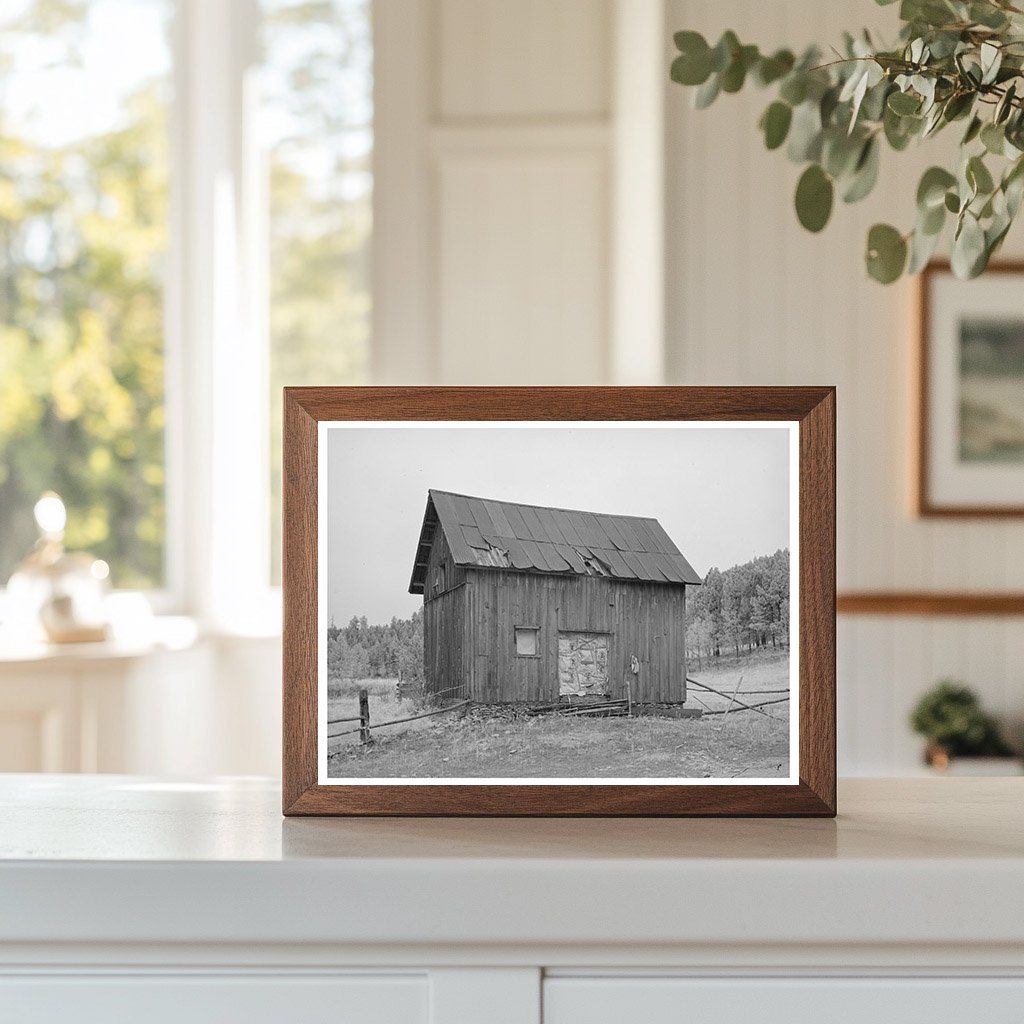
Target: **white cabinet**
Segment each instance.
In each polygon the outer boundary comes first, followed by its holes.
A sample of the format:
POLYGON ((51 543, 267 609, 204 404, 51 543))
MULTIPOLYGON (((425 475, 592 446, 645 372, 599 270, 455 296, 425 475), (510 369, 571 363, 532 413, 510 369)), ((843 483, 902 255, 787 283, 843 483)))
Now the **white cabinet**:
POLYGON ((27 775, 0 777, 0 1023, 150 1024, 617 1024, 1022 1024, 1024 1020, 1024 804, 1018 779, 957 778, 840 781, 838 820, 603 820, 281 819, 279 786, 258 779, 27 775))
POLYGON ((139 1021, 149 1024, 392 1024, 428 1024, 428 982, 425 974, 402 976, 322 976, 282 975, 274 977, 200 975, 113 977, 100 974, 90 977, 56 977, 0 979, 0 1019, 21 1024, 53 1024, 57 1021, 73 1021, 77 1024, 116 1024, 139 1021))
POLYGON ((544 1024, 688 1024, 736 1024, 745 1020, 762 1024, 792 1024, 803 1021, 828 1024, 956 1024, 972 1020, 995 1024, 1019 1024, 1024 1018, 1024 979, 976 978, 919 979, 818 977, 810 978, 724 978, 622 977, 608 978, 547 978, 544 987, 544 1024))

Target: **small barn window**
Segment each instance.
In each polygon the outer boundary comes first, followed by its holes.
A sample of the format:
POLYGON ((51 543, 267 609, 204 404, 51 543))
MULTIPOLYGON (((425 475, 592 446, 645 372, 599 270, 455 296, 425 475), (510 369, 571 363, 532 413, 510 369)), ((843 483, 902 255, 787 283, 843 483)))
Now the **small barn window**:
POLYGON ((443 564, 436 569, 434 585, 435 593, 442 593, 446 588, 446 567, 443 564))
POLYGON ((515 627, 514 631, 515 637, 516 655, 524 657, 539 657, 539 627, 515 627))

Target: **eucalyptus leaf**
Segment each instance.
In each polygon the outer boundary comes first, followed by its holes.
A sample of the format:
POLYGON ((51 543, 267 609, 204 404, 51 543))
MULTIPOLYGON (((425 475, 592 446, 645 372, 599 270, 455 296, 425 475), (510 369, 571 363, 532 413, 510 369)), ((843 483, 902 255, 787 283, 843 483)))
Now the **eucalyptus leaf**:
POLYGON ((936 249, 941 236, 941 232, 927 233, 919 227, 914 232, 911 238, 909 257, 907 269, 908 273, 915 274, 922 270, 930 261, 936 249))
POLYGON ((781 99, 794 107, 804 102, 807 97, 807 77, 805 72, 797 71, 787 76, 781 84, 779 94, 781 99))
POLYGON ((702 34, 685 30, 674 37, 679 52, 670 71, 673 80, 695 88, 697 107, 708 107, 721 92, 737 92, 750 83, 774 91, 758 123, 768 149, 780 149, 795 163, 806 165, 797 186, 795 202, 798 220, 811 231, 820 231, 830 219, 836 195, 851 203, 867 195, 878 182, 883 144, 900 153, 913 141, 939 133, 954 121, 964 121, 956 175, 941 167, 926 170, 918 186, 914 230, 906 237, 889 225, 875 225, 869 233, 868 271, 877 281, 894 281, 907 265, 915 273, 932 257, 949 213, 956 217, 953 247, 957 270, 963 277, 980 273, 1024 207, 1024 10, 1016 10, 1022 0, 900 0, 900 38, 888 48, 880 48, 869 33, 844 32, 829 56, 813 45, 797 56, 786 48, 766 54, 726 30, 712 49, 702 34))
POLYGON ((788 138, 787 153, 790 160, 796 163, 819 159, 822 147, 822 126, 818 104, 812 101, 806 101, 794 110, 788 138))
POLYGON ((978 220, 968 211, 963 214, 959 228, 954 238, 951 255, 951 266, 954 273, 958 278, 966 280, 976 276, 984 266, 986 254, 986 243, 985 234, 978 220))
POLYGON ((961 142, 961 146, 966 146, 976 138, 978 137, 983 126, 982 120, 975 115, 970 122, 961 142))
POLYGON ((762 57, 753 70, 753 78, 760 86, 765 87, 787 75, 795 65, 795 58, 792 52, 782 48, 769 56, 762 57))
POLYGON ((1006 15, 988 2, 975 2, 970 4, 968 15, 971 21, 990 29, 999 30, 1005 28, 1008 22, 1006 15))
POLYGON ((798 218, 804 228, 812 232, 822 231, 830 218, 834 196, 834 188, 831 180, 819 165, 812 164, 805 169, 798 182, 795 197, 795 205, 798 218))
POLYGON ((855 203, 866 197, 874 187, 878 178, 880 163, 879 152, 880 148, 877 137, 871 137, 864 143, 860 157, 852 175, 843 188, 841 196, 845 203, 855 203))
POLYGON ((720 74, 730 66, 735 56, 741 49, 740 41, 733 30, 726 30, 713 49, 711 55, 711 70, 720 74))
POLYGON ((870 277, 883 284, 888 284, 898 279, 902 274, 907 261, 907 242, 896 228, 886 224, 875 224, 869 231, 867 241, 866 265, 870 277))
POLYGON ((699 87, 695 94, 694 101, 694 106, 698 109, 705 109, 711 105, 719 94, 721 89, 720 82, 720 76, 714 72, 705 83, 699 87))
POLYGON ((743 46, 734 55, 732 62, 721 74, 721 87, 723 92, 730 93, 738 92, 743 86, 748 72, 759 58, 757 47, 743 46))
POLYGON ((980 140, 988 152, 994 155, 1003 155, 1006 141, 1004 129, 1000 125, 990 122, 982 127, 980 134, 980 140))
POLYGON ((1002 63, 1002 49, 989 41, 981 44, 979 53, 982 72, 981 84, 985 86, 993 84, 995 81, 1002 63))
POLYGON ((925 212, 944 203, 947 190, 956 184, 957 180, 955 176, 945 169, 937 166, 932 166, 925 171, 920 180, 917 191, 916 199, 919 210, 925 212))
POLYGON ((789 131, 793 112, 790 106, 780 101, 774 101, 766 110, 762 116, 760 124, 764 133, 766 149, 773 150, 779 148, 784 142, 789 131))
POLYGON ((993 118, 995 123, 1000 124, 1007 120, 1013 109, 1013 102, 1016 96, 1016 82, 1011 82, 1005 90, 997 105, 993 118))
POLYGON ((966 171, 967 180, 972 186, 977 194, 987 195, 993 191, 994 183, 991 175, 980 156, 973 156, 968 161, 966 171))
POLYGON ((895 91, 888 96, 888 106, 893 113, 902 116, 915 114, 920 108, 920 98, 910 93, 895 91))

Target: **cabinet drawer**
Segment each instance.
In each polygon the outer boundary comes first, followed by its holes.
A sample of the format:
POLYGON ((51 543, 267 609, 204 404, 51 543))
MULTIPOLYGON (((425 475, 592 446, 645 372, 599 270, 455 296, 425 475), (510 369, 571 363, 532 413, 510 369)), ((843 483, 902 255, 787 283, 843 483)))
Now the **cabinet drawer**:
POLYGON ((428 984, 425 976, 334 975, 325 977, 294 975, 257 976, 241 975, 177 975, 173 976, 143 975, 56 976, 0 977, 0 1020, 29 1024, 49 1024, 63 1020, 84 1024, 118 1024, 140 1020, 152 1024, 308 1024, 426 1024, 428 1017, 428 984))
POLYGON ((1024 978, 901 979, 799 978, 785 979, 665 978, 613 978, 549 977, 544 986, 544 1024, 693 1024, 735 1024, 740 1021, 755 1021, 759 1024, 789 1024, 803 1020, 826 1024, 959 1024, 972 1019, 990 1024, 1020 1024, 1024 1017, 1024 978))

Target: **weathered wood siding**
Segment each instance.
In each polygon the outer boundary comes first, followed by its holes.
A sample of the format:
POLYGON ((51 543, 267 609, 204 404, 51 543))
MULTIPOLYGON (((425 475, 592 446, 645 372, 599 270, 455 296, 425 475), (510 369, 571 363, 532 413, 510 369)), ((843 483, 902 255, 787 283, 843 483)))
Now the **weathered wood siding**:
POLYGON ((628 673, 635 701, 685 701, 685 589, 681 586, 601 578, 548 575, 467 568, 465 586, 458 591, 464 594, 461 610, 465 624, 465 658, 468 681, 467 697, 483 702, 558 700, 558 631, 606 633, 609 637, 609 679, 612 698, 625 696, 625 683, 628 673), (540 628, 538 657, 516 656, 514 630, 516 626, 540 628), (631 656, 637 657, 641 670, 636 678, 629 671, 631 656))
POLYGON ((466 570, 456 565, 442 532, 439 530, 430 554, 424 590, 424 667, 426 692, 453 697, 466 696, 467 675, 465 655, 466 603, 466 570), (444 589, 437 587, 437 570, 443 568, 445 577, 444 589))

